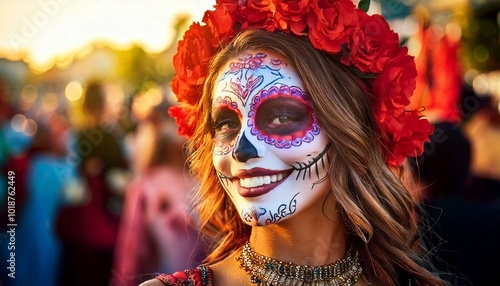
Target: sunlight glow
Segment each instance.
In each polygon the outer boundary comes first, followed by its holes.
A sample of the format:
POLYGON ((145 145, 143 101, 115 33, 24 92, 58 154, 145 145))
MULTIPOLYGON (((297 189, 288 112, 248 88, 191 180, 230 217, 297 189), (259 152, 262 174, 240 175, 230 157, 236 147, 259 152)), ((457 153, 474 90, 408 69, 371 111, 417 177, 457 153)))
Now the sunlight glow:
POLYGON ((163 50, 173 41, 173 26, 178 15, 187 14, 197 19, 201 18, 204 11, 212 7, 214 1, 198 0, 181 1, 173 0, 152 0, 148 1, 130 0, 84 1, 54 0, 28 0, 18 1, 0 1, 0 58, 23 59, 36 69, 40 71, 46 70, 56 63, 61 62, 63 66, 82 50, 86 53, 91 49, 90 43, 106 43, 117 49, 125 49, 133 45, 140 45, 149 53, 157 53, 163 50))

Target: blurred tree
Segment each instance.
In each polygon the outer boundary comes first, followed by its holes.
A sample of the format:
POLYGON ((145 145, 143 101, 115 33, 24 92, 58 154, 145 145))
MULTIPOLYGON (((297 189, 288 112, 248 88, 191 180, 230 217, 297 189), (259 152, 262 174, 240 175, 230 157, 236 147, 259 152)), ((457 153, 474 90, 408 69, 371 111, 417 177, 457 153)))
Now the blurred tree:
POLYGON ((154 80, 155 76, 151 73, 154 71, 154 64, 152 59, 140 46, 135 46, 130 49, 122 51, 117 51, 117 65, 116 67, 119 77, 127 87, 126 90, 133 90, 141 86, 143 82, 150 80, 154 80))
POLYGON ((500 69, 500 1, 487 1, 485 4, 472 6, 462 24, 463 28, 463 35, 462 39, 463 43, 462 57, 466 68, 473 68, 481 72, 486 72, 500 69))

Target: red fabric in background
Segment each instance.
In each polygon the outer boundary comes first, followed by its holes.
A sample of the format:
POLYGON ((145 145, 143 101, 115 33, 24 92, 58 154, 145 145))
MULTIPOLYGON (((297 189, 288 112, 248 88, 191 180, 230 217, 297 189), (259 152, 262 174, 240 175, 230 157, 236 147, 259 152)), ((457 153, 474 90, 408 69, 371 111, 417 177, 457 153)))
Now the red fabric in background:
POLYGON ((119 223, 119 217, 106 212, 103 206, 105 204, 102 195, 110 191, 103 191, 106 187, 104 180, 101 176, 87 178, 88 190, 91 191, 91 198, 88 203, 80 206, 75 206, 62 208, 58 215, 57 228, 59 237, 64 241, 70 243, 80 243, 89 246, 101 249, 114 250, 119 223))
POLYGON ((417 35, 417 40, 421 43, 421 48, 415 59, 417 71, 417 85, 411 100, 410 109, 421 107, 425 107, 423 114, 427 115, 431 121, 443 121, 457 123, 461 118, 461 112, 460 108, 462 84, 461 76, 462 70, 458 56, 460 46, 460 42, 451 38, 437 27, 430 27, 420 31, 417 35))

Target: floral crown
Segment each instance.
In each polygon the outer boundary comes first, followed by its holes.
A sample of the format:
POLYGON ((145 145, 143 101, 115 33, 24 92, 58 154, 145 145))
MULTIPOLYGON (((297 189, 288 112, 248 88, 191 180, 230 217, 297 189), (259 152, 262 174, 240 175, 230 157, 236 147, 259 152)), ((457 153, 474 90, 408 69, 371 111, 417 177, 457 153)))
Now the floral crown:
POLYGON ((216 0, 215 9, 206 11, 202 20, 203 24, 193 23, 179 42, 177 52, 173 60, 176 73, 171 82, 172 89, 181 105, 169 107, 169 114, 176 119, 179 134, 189 138, 193 135, 198 117, 194 107, 202 95, 203 85, 208 72, 208 65, 212 57, 239 32, 246 29, 259 29, 271 32, 280 31, 291 35, 307 37, 313 46, 317 49, 339 59, 340 63, 352 69, 366 84, 370 92, 374 95, 373 106, 374 112, 381 131, 381 144, 388 165, 395 166, 401 165, 406 156, 419 156, 423 151, 423 142, 428 141, 433 128, 428 121, 420 116, 418 110, 407 110, 416 82, 416 71, 414 58, 408 54, 408 48, 399 46, 399 37, 389 26, 385 19, 379 15, 370 15, 366 13, 368 1, 361 1, 358 8, 349 0, 216 0))

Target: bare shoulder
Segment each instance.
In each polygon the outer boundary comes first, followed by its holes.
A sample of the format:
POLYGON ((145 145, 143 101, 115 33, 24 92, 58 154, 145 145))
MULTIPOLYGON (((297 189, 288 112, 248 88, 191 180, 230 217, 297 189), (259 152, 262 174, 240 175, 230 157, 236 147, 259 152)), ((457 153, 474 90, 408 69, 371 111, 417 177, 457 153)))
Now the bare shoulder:
POLYGON ((249 277, 244 270, 239 267, 239 262, 237 262, 235 258, 238 256, 238 252, 236 252, 219 262, 211 266, 213 273, 214 277, 214 281, 216 281, 217 285, 250 285, 250 281, 249 277))
POLYGON ((165 286, 162 282, 156 279, 151 279, 149 280, 148 280, 140 284, 139 286, 165 286))

